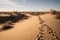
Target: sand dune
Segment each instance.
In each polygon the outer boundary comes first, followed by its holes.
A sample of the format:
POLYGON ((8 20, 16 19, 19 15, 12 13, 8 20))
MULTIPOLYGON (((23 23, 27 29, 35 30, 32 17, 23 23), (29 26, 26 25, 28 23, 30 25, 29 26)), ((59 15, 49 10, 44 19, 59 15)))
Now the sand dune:
POLYGON ((15 23, 14 28, 7 31, 0 32, 0 40, 35 40, 38 32, 38 27, 37 29, 38 25, 38 17, 34 16, 32 16, 32 17, 28 19, 21 22, 15 23))
MULTIPOLYGON (((18 22, 13 25, 15 27, 11 29, 5 31, 0 32, 0 40, 39 40, 40 38, 38 39, 37 34, 39 36, 40 35, 39 32, 42 32, 38 28, 42 26, 42 24, 39 24, 39 22, 42 22, 40 21, 38 16, 30 16, 30 18, 26 19, 27 20, 21 21, 21 22, 18 22)), ((60 37, 60 31, 59 30, 60 30, 60 20, 55 19, 55 15, 51 15, 51 14, 45 14, 40 16, 42 20, 44 20, 44 22, 43 23, 49 26, 50 29, 51 28, 51 29, 55 30, 57 36, 60 37)), ((44 26, 44 27, 42 27, 42 30, 44 30, 43 38, 46 38, 44 40, 56 40, 54 39, 55 36, 52 35, 52 33, 50 34, 48 33, 49 31, 46 31, 48 28, 47 28, 44 26)), ((51 31, 51 30, 50 31, 51 31)))

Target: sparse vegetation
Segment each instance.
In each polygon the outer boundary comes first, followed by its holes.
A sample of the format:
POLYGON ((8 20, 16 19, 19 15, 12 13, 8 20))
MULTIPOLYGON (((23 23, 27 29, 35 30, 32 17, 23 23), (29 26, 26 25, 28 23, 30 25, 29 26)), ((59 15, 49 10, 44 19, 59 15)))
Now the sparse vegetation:
POLYGON ((56 17, 58 19, 60 19, 60 12, 57 12, 56 17))
POLYGON ((52 15, 56 14, 58 12, 55 10, 51 9, 50 11, 52 15))
MULTIPOLYGON (((23 14, 21 14, 17 12, 16 11, 14 16, 14 13, 9 14, 9 12, 8 14, 11 16, 6 15, 8 16, 0 16, 0 24, 2 24, 8 21, 16 22, 23 19, 23 18, 27 19, 29 17, 23 14)), ((6 13, 6 14, 7 14, 7 13, 6 13)))
POLYGON ((52 15, 56 15, 55 19, 56 17, 56 19, 60 19, 60 11, 58 11, 51 9, 51 13, 52 15))
POLYGON ((19 12, 15 12, 10 14, 8 13, 2 13, 5 14, 9 14, 6 16, 7 15, 2 16, 4 15, 0 16, 0 24, 4 24, 7 22, 8 22, 6 25, 3 25, 3 26, 2 30, 0 27, 1 32, 3 30, 7 30, 11 28, 12 28, 14 27, 10 25, 14 25, 12 23, 20 22, 18 21, 24 19, 29 19, 27 18, 29 17, 24 14, 18 13, 19 12), (10 22, 7 21, 11 21, 11 24, 10 22), (14 16, 14 14, 15 14, 15 15, 14 16), (8 16, 9 15, 11 16, 8 16), (8 26, 7 27, 7 25, 8 25, 8 26))

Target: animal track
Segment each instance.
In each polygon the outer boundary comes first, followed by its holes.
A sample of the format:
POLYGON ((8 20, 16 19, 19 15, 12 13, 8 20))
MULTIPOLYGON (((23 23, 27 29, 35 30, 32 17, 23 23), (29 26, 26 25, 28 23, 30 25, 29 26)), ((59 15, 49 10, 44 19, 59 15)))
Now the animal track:
POLYGON ((39 28, 39 35, 37 37, 39 38, 36 40, 46 40, 47 37, 44 37, 44 36, 47 31, 47 34, 52 35, 54 37, 56 38, 49 38, 48 40, 52 39, 50 40, 57 40, 55 39, 59 40, 60 40, 60 39, 57 35, 55 31, 47 25, 43 23, 46 21, 43 21, 40 17, 39 15, 39 22, 40 20, 39 24, 41 25, 39 28), (46 28, 46 30, 43 29, 46 28), (45 33, 45 31, 46 31, 46 32, 45 33))

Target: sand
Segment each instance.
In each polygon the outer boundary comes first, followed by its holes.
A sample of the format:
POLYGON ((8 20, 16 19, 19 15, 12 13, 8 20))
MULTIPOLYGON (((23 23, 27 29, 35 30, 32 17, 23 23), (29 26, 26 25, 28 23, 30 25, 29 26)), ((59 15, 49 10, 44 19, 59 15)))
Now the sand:
MULTIPOLYGON (((13 25, 14 27, 11 29, 4 31, 0 32, 0 40, 38 40, 38 39, 37 35, 41 35, 39 34, 40 30, 37 28, 41 27, 41 24, 38 23, 40 22, 38 16, 30 16, 28 19, 18 22, 13 25)), ((55 30, 56 34, 56 35, 60 37, 60 30, 59 32, 60 28, 60 20, 55 19, 55 15, 47 14, 42 15, 40 16, 42 20, 46 21, 43 23, 47 25, 48 25, 48 26, 54 30, 55 30)), ((42 30, 44 30, 45 33, 43 34, 44 36, 42 37, 46 39, 43 40, 52 40, 55 36, 50 35, 52 34, 47 34, 49 33, 45 30, 48 29, 44 27, 42 30)), ((55 39, 54 38, 54 40, 55 40, 55 39)))

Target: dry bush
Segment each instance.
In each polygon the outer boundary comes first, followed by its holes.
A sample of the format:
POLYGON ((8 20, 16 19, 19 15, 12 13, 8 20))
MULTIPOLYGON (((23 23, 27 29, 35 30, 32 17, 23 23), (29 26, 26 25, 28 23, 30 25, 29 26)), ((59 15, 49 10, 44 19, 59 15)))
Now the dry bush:
POLYGON ((55 10, 51 9, 50 11, 52 15, 56 14, 58 12, 55 10))
POLYGON ((60 19, 60 12, 57 12, 56 14, 56 18, 59 19, 60 19))

